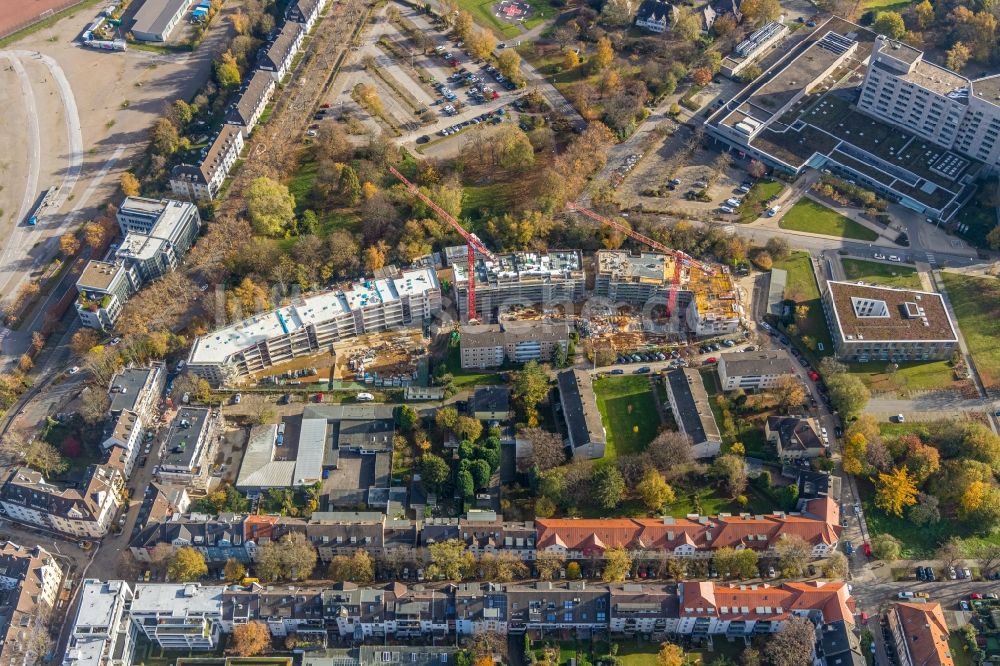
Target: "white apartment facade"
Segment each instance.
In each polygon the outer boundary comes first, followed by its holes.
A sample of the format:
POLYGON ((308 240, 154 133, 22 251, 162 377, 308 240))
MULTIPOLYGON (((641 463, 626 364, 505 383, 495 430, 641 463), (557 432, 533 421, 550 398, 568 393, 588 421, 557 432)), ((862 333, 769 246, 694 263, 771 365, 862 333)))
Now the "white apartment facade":
POLYGON ((139 628, 129 618, 128 607, 135 595, 127 582, 119 580, 104 582, 94 579, 86 579, 80 592, 81 600, 74 620, 72 632, 62 662, 63 666, 132 666, 139 628))
POLYGON ((423 325, 442 311, 441 290, 434 270, 423 268, 403 271, 395 277, 373 279, 354 284, 345 289, 322 292, 295 300, 285 307, 252 316, 196 339, 188 358, 188 365, 191 370, 216 385, 242 378, 288 359, 330 348, 333 343, 360 335, 402 327, 423 325))
POLYGON ((212 650, 218 645, 222 630, 222 614, 223 586, 203 586, 198 583, 176 584, 140 584, 136 585, 129 612, 134 626, 148 639, 164 649, 175 650, 212 650))
POLYGON ((973 80, 927 61, 922 51, 884 36, 878 36, 857 106, 869 114, 906 129, 943 147, 955 150, 968 157, 985 163, 995 171, 1000 165, 1000 76, 994 75, 973 80))
POLYGON ((736 352, 720 354, 717 366, 717 370, 724 392, 739 389, 748 390, 759 390, 773 388, 782 377, 795 376, 793 362, 788 354, 783 350, 772 351, 736 352))

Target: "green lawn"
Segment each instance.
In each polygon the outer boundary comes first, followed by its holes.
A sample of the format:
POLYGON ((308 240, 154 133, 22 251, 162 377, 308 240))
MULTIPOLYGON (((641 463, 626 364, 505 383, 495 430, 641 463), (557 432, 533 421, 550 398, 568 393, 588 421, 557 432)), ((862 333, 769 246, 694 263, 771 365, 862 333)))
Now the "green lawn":
POLYGON ((867 241, 873 241, 878 239, 878 234, 864 226, 812 200, 803 198, 798 201, 784 216, 780 221, 779 228, 867 241))
POLYGON ((888 287, 916 289, 922 289, 921 282, 915 268, 891 264, 855 259, 843 258, 841 262, 847 279, 851 281, 862 281, 888 287))
POLYGON ((622 376, 596 378, 593 383, 598 407, 607 433, 606 459, 612 459, 619 454, 629 454, 641 452, 660 430, 661 421, 648 375, 628 375, 622 376))
POLYGON ((860 377, 871 390, 878 392, 891 392, 895 393, 930 390, 945 390, 954 388, 957 383, 952 369, 946 361, 931 361, 927 362, 910 362, 900 363, 898 369, 891 373, 887 372, 887 363, 849 364, 850 372, 860 377))
POLYGON ((514 197, 509 183, 496 183, 494 184, 465 186, 463 190, 462 203, 462 217, 477 220, 488 217, 493 213, 508 210, 513 204, 514 197))
MULTIPOLYGON (((727 436, 723 433, 723 452, 729 451, 729 447, 735 442, 741 442, 745 448, 746 455, 767 460, 777 458, 775 447, 766 441, 762 425, 754 420, 754 416, 748 417, 731 412, 736 431, 736 436, 727 436)), ((722 429, 724 421, 723 408, 717 403, 716 396, 721 392, 717 379, 715 368, 708 368, 701 371, 702 380, 706 390, 710 397, 710 406, 717 424, 722 429)))
POLYGON ((969 653, 965 642, 957 632, 949 636, 948 642, 954 660, 955 666, 974 666, 975 662, 969 653))
POLYGON ((454 346, 449 348, 447 357, 445 362, 449 373, 453 374, 453 380, 452 384, 457 388, 470 388, 476 385, 495 385, 503 383, 498 373, 487 370, 478 371, 474 370, 463 370, 461 367, 461 361, 460 350, 458 346, 454 346))
POLYGON ((521 33, 520 29, 515 25, 505 20, 501 20, 494 15, 493 7, 496 3, 495 0, 458 0, 458 6, 471 14, 476 21, 482 25, 492 28, 505 37, 515 37, 521 33))
POLYGON ((819 289, 812 268, 809 254, 805 252, 793 252, 788 258, 774 263, 774 268, 783 269, 788 273, 784 296, 786 300, 794 301, 796 305, 805 305, 809 307, 809 312, 800 329, 796 344, 816 368, 820 359, 833 353, 833 344, 823 309, 819 289), (815 349, 811 349, 800 340, 804 336, 808 336, 817 343, 815 349))
POLYGON ((876 12, 887 11, 894 11, 901 12, 914 3, 915 0, 866 0, 863 4, 864 11, 875 10, 876 12))
POLYGON ((758 218, 766 210, 766 206, 763 202, 779 195, 785 188, 784 184, 780 181, 774 180, 769 182, 759 181, 754 185, 747 194, 739 210, 739 221, 742 223, 750 222, 758 218))
POLYGON ((980 278, 945 272, 942 276, 946 290, 958 320, 959 327, 971 352, 977 369, 983 382, 987 389, 996 389, 1000 384, 1000 281, 994 278, 980 278))
POLYGON ((676 518, 682 518, 690 514, 699 514, 703 516, 717 515, 721 512, 737 513, 742 512, 748 512, 758 514, 765 514, 775 510, 775 506, 762 496, 757 493, 752 487, 748 488, 745 494, 749 501, 747 506, 741 506, 720 493, 716 486, 708 486, 707 482, 695 488, 675 488, 677 499, 674 503, 668 506, 665 513, 676 518))

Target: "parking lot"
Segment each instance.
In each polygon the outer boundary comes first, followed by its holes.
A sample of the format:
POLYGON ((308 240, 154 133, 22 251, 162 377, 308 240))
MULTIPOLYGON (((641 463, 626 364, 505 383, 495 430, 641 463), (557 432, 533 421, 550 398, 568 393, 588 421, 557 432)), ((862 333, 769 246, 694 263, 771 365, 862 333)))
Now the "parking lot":
POLYGON ((321 123, 353 117, 370 133, 386 132, 394 137, 397 143, 418 145, 452 136, 465 128, 486 122, 503 122, 506 111, 499 111, 521 93, 487 63, 473 59, 445 34, 427 22, 422 14, 409 8, 401 8, 399 24, 390 21, 384 8, 361 46, 354 51, 339 86, 333 88, 308 129, 316 131, 321 123), (370 111, 357 102, 352 93, 360 82, 373 86, 383 107, 381 117, 374 117, 370 111), (437 45, 423 51, 406 31, 421 31, 437 45))

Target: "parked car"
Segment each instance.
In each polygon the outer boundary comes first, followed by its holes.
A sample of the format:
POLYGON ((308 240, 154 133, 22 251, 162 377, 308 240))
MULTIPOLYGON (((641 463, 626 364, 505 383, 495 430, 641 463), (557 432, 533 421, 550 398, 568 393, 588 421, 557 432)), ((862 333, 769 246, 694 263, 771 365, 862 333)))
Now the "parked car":
POLYGON ((620 375, 624 374, 624 370, 619 368, 618 368, 611 370, 610 374, 613 375, 620 375))

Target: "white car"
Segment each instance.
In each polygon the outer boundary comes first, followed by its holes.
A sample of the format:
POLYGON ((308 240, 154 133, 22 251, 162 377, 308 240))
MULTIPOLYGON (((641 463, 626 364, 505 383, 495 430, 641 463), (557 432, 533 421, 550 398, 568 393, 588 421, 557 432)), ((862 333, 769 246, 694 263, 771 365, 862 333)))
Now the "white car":
POLYGON ((373 394, 365 392, 360 392, 356 398, 358 402, 368 402, 374 400, 373 394))
POLYGON ((903 591, 898 593, 898 599, 911 599, 915 598, 915 593, 908 591, 903 591))
POLYGON ((772 207, 765 213, 769 217, 773 217, 781 210, 781 206, 780 205, 776 205, 772 207))
POLYGON ((719 207, 719 212, 726 214, 731 214, 735 212, 733 208, 727 205, 724 205, 719 207))
POLYGON ((305 134, 309 137, 316 137, 318 133, 314 130, 308 130, 305 134))
POLYGON ((899 256, 895 255, 889 255, 888 260, 894 262, 901 262, 902 260, 899 256))
POLYGON ((233 404, 240 404, 241 402, 241 395, 242 394, 238 393, 233 397, 233 404))
POLYGON ((886 258, 885 254, 879 253, 874 253, 873 257, 878 260, 885 260, 886 258))
POLYGON ((72 366, 68 371, 69 375, 74 375, 78 373, 81 369, 77 366, 72 366))
POLYGON ((731 197, 725 201, 725 204, 729 206, 735 207, 739 206, 742 202, 742 200, 734 197, 731 197))

